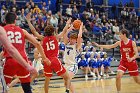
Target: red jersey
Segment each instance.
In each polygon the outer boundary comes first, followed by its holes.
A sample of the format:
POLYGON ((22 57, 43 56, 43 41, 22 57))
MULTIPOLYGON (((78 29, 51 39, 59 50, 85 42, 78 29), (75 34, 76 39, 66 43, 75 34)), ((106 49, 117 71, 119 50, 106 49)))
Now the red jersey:
POLYGON ((54 57, 58 57, 59 50, 58 43, 58 42, 55 36, 48 36, 44 38, 43 41, 43 47, 45 54, 47 58, 54 57))
POLYGON ((127 58, 130 58, 134 56, 134 52, 132 42, 132 40, 129 40, 129 41, 126 45, 122 40, 121 43, 120 51, 121 55, 121 60, 123 61, 127 61, 127 58))
MULTIPOLYGON (((8 38, 13 45, 19 52, 22 56, 23 57, 28 57, 26 56, 25 47, 25 36, 23 31, 20 27, 12 25, 9 24, 9 25, 4 26, 4 28, 6 31, 8 38)), ((7 53, 8 52, 4 50, 4 55, 5 57, 9 57, 11 56, 7 53)))

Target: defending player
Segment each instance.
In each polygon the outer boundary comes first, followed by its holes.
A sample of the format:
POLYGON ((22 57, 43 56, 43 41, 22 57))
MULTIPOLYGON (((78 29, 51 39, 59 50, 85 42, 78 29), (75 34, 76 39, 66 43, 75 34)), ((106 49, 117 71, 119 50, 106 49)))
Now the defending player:
POLYGON ((43 46, 45 54, 47 57, 48 58, 50 59, 51 63, 51 65, 49 66, 45 64, 44 65, 44 73, 46 77, 45 78, 45 82, 44 87, 45 93, 48 93, 50 79, 52 76, 53 75, 53 71, 55 71, 59 77, 60 75, 64 80, 65 81, 66 93, 69 93, 70 83, 70 79, 68 73, 67 74, 66 70, 63 66, 58 57, 59 46, 58 45, 58 40, 56 39, 61 39, 59 38, 64 37, 64 35, 66 32, 71 22, 71 19, 69 19, 66 24, 66 25, 61 33, 57 35, 54 35, 54 31, 55 31, 54 27, 50 25, 46 26, 44 31, 45 33, 45 37, 41 35, 39 35, 33 26, 30 21, 31 20, 30 15, 29 13, 26 17, 27 19, 27 21, 32 32, 35 36, 43 42, 43 46))
MULTIPOLYGON (((17 50, 9 41, 7 37, 6 32, 1 26, 0 29, 0 46, 2 44, 5 49, 9 54, 10 56, 17 60, 17 62, 25 68, 31 73, 29 74, 36 74, 37 73, 35 69, 28 64, 23 58, 17 50)), ((3 91, 1 92, 5 93, 8 93, 7 90, 4 78, 3 79, 3 75, 1 78, 3 85, 3 91)), ((1 74, 2 76, 2 73, 1 74)))
MULTIPOLYGON (((28 61, 28 59, 26 55, 25 48, 25 40, 27 40, 31 42, 35 47, 37 47, 45 63, 50 64, 50 62, 46 57, 44 53, 43 49, 38 41, 31 35, 25 30, 20 28, 21 27, 15 26, 16 18, 16 17, 15 13, 10 12, 6 14, 5 20, 7 25, 4 28, 6 31, 8 38, 13 45, 20 53, 25 60, 28 61)), ((9 84, 10 83, 12 78, 13 78, 13 76, 17 75, 19 77, 23 91, 25 92, 23 93, 32 93, 30 86, 30 73, 24 68, 14 59, 6 52, 8 51, 5 51, 6 48, 4 48, 4 57, 5 55, 6 61, 4 67, 4 71, 3 71, 6 83, 7 84, 9 84)))
POLYGON ((121 78, 126 70, 128 70, 128 71, 130 75, 131 76, 132 76, 136 83, 140 84, 140 77, 137 75, 139 75, 138 71, 138 67, 135 59, 138 57, 138 51, 136 45, 137 44, 133 41, 129 39, 128 38, 128 31, 126 29, 122 29, 120 32, 120 36, 119 34, 121 40, 116 42, 115 44, 109 45, 98 45, 98 44, 94 42, 94 44, 98 47, 102 47, 108 49, 114 48, 118 46, 120 46, 120 50, 121 56, 120 65, 119 65, 117 74, 116 78, 116 82, 117 92, 120 93, 121 89, 121 78))

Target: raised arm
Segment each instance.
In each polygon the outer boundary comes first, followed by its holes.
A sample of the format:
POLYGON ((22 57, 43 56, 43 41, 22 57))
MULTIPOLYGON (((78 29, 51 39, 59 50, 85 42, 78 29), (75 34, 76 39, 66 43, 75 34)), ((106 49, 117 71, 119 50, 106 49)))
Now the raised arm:
POLYGON ((26 19, 30 29, 34 36, 36 36, 38 39, 43 40, 44 36, 43 36, 39 34, 31 23, 31 14, 29 12, 26 17, 26 19))
POLYGON ((100 45, 94 42, 93 43, 95 46, 100 47, 107 49, 116 48, 114 47, 120 46, 120 41, 117 41, 117 42, 111 45, 100 45))
POLYGON ((57 39, 62 38, 60 37, 64 37, 64 35, 67 31, 71 23, 71 17, 66 23, 66 25, 63 30, 60 34, 56 35, 57 39))
POLYGON ((83 23, 82 21, 79 31, 77 41, 77 50, 79 50, 82 46, 82 33, 83 27, 83 23))
POLYGON ((50 61, 49 60, 45 55, 44 51, 40 43, 31 35, 25 30, 23 30, 25 35, 26 39, 34 45, 38 50, 42 57, 43 61, 44 61, 49 65, 50 65, 50 61))

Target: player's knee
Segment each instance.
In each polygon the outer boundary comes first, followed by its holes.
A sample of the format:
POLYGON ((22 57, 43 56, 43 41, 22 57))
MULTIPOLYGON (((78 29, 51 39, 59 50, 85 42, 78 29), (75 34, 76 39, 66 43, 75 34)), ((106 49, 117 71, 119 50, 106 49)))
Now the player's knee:
POLYGON ((121 79, 123 77, 121 75, 117 75, 116 78, 116 80, 121 79))
POLYGON ((70 78, 68 74, 65 74, 63 77, 64 80, 66 81, 70 80, 70 78))

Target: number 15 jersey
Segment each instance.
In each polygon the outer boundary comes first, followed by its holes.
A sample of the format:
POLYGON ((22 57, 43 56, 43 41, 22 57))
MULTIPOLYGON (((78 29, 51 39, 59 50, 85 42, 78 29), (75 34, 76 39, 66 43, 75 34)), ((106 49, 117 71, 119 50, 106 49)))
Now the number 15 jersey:
POLYGON ((58 42, 55 36, 46 36, 48 37, 44 37, 43 42, 43 47, 45 54, 47 58, 55 57, 59 57, 58 56, 59 51, 58 42))
MULTIPOLYGON (((9 40, 12 44, 19 52, 22 56, 23 57, 27 57, 25 49, 25 36, 23 31, 20 27, 13 25, 9 24, 9 25, 4 26, 5 31, 6 29, 7 36, 9 40)), ((7 53, 8 52, 4 50, 4 55, 5 57, 9 57, 11 56, 7 53)))

